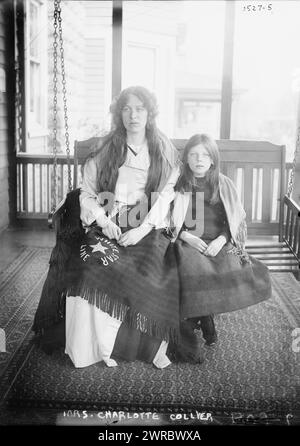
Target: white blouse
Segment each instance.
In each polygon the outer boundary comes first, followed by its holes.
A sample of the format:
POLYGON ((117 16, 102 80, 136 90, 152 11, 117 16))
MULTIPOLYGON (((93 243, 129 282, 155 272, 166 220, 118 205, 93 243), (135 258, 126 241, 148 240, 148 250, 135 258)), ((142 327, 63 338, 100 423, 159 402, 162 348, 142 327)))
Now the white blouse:
MULTIPOLYGON (((119 169, 119 173, 116 185, 114 197, 114 205, 111 214, 113 215, 119 207, 127 204, 130 205, 134 204, 143 196, 147 179, 150 162, 147 142, 139 148, 139 150, 136 155, 128 148, 125 162, 119 169)), ((86 164, 84 168, 84 172, 81 187, 80 201, 81 213, 81 219, 84 225, 88 226, 98 219, 99 220, 106 213, 99 203, 99 195, 96 191, 97 167, 94 159, 90 159, 86 164)), ((135 146, 131 145, 132 149, 136 150, 135 146)))
MULTIPOLYGON (((139 150, 136 155, 128 148, 126 159, 124 163, 119 169, 119 173, 115 189, 113 210, 110 215, 115 215, 116 210, 125 205, 130 205, 134 204, 144 196, 145 187, 147 180, 150 163, 148 145, 146 142, 139 150)), ((96 191, 97 167, 94 159, 92 158, 85 164, 81 186, 80 201, 81 212, 80 216, 84 226, 90 226, 96 219, 98 223, 105 218, 105 209, 100 205, 99 196, 96 191)), ((143 223, 157 228, 166 226, 165 219, 161 220, 160 216, 165 215, 170 201, 174 191, 174 185, 178 177, 178 167, 174 168, 166 185, 160 194, 159 198, 152 207, 149 214, 146 217, 143 223)), ((134 150, 136 149, 131 143, 130 147, 134 150)))

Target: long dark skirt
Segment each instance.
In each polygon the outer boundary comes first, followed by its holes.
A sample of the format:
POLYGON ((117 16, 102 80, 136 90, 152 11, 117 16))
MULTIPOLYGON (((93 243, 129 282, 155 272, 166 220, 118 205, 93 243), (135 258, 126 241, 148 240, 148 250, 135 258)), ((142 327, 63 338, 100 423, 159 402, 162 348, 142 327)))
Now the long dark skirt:
POLYGON ((268 299, 271 295, 271 283, 268 268, 252 256, 241 256, 229 241, 215 257, 207 257, 181 240, 176 240, 175 245, 175 250, 178 266, 181 292, 180 313, 182 319, 203 316, 212 314, 229 312, 247 307, 268 299))

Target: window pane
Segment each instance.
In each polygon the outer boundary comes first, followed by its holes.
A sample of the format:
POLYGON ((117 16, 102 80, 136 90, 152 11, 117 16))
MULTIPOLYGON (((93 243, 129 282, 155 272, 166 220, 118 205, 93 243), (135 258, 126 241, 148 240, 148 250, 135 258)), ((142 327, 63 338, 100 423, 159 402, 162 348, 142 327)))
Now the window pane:
POLYGON ((217 1, 212 2, 206 1, 123 1, 123 68, 122 87, 139 84, 149 88, 156 94, 158 100, 160 113, 158 119, 158 124, 162 130, 172 137, 185 138, 197 132, 205 132, 219 138, 222 71, 224 36, 225 2, 217 1))
POLYGON ((218 135, 219 130, 220 126, 220 102, 214 102, 197 101, 190 99, 192 100, 180 100, 178 104, 179 116, 178 128, 182 128, 186 130, 186 137, 192 136, 192 133, 199 132, 201 128, 205 128, 205 133, 212 135, 218 135))
MULTIPOLYGON (((26 111, 28 115, 26 122, 26 131, 27 135, 39 135, 43 132, 46 135, 46 103, 48 90, 47 81, 47 48, 46 44, 47 38, 47 28, 46 3, 39 1, 29 1, 25 2, 26 10, 26 40, 25 44, 26 80, 26 111)), ((45 145, 42 140, 36 138, 33 145, 30 137, 27 139, 26 150, 35 152, 42 150, 45 145)))
POLYGON ((156 52, 156 48, 149 48, 131 44, 129 44, 127 49, 126 60, 126 65, 128 68, 125 72, 123 81, 124 85, 140 85, 142 82, 142 85, 153 91, 155 88, 155 74, 156 52), (138 60, 139 68, 137 71, 136 66, 138 60))
POLYGON ((40 90, 41 92, 40 83, 40 77, 41 79, 40 70, 40 65, 34 62, 30 62, 30 111, 33 115, 35 122, 41 124, 41 103, 40 90))
POLYGON ((234 46, 233 97, 231 139, 248 139, 267 140, 276 144, 283 144, 287 146, 287 159, 292 160, 295 140, 298 92, 297 83, 297 76, 299 82, 300 64, 299 42, 300 38, 299 18, 300 14, 300 3, 291 1, 277 1, 272 3, 260 2, 266 9, 248 11, 243 8, 250 3, 242 2, 236 2, 236 22, 234 46), (268 11, 268 4, 272 9, 268 11))
POLYGON ((30 64, 30 112, 33 113, 34 113, 34 77, 34 65, 31 61, 30 64))
POLYGON ((33 57, 38 57, 39 48, 38 43, 39 45, 38 26, 38 6, 35 4, 31 2, 30 5, 30 27, 29 32, 30 36, 30 56, 33 57))

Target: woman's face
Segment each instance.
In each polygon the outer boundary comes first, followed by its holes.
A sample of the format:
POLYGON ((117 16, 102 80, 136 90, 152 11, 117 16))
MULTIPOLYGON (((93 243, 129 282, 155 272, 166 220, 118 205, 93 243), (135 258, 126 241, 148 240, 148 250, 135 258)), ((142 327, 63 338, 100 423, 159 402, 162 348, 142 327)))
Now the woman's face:
POLYGON ((187 157, 187 161, 190 168, 196 177, 204 177, 207 172, 212 164, 212 160, 206 148, 202 144, 198 144, 190 149, 190 150, 187 157))
POLYGON ((139 133, 144 132, 147 122, 148 116, 148 112, 141 100, 136 96, 129 93, 127 101, 122 110, 122 117, 123 123, 128 133, 139 133))

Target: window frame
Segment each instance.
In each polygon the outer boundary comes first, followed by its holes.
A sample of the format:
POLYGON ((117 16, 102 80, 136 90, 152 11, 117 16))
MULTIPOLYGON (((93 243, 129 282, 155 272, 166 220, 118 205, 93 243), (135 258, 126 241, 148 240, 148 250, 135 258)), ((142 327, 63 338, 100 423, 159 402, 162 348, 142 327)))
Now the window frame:
POLYGON ((25 3, 25 48, 24 52, 25 66, 25 88, 26 92, 25 99, 25 119, 26 135, 27 139, 40 137, 44 137, 48 135, 48 112, 47 108, 48 88, 48 63, 47 48, 48 32, 47 11, 47 0, 30 0, 25 3), (41 57, 32 57, 30 53, 30 9, 31 5, 37 6, 38 14, 37 18, 38 28, 38 33, 41 33, 42 38, 38 40, 39 44, 38 51, 41 57), (31 83, 31 63, 39 64, 40 68, 39 77, 39 89, 38 93, 40 100, 39 120, 36 120, 34 114, 31 110, 31 100, 32 96, 31 83), (47 32, 40 32, 46 29, 47 32))

